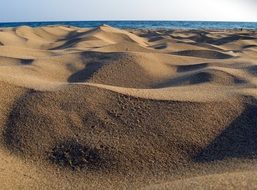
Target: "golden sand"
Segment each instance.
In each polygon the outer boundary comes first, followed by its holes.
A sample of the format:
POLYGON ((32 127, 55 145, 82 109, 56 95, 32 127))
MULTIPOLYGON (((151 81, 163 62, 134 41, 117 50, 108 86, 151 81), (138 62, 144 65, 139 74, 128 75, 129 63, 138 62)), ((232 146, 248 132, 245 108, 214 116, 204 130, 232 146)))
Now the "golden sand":
POLYGON ((239 31, 175 30, 121 30, 104 25, 95 29, 86 29, 64 26, 4 28, 0 29, 0 143, 0 179, 1 189, 137 189, 147 190, 160 189, 257 189, 257 167, 256 163, 257 149, 257 78, 257 32, 248 30, 239 31))

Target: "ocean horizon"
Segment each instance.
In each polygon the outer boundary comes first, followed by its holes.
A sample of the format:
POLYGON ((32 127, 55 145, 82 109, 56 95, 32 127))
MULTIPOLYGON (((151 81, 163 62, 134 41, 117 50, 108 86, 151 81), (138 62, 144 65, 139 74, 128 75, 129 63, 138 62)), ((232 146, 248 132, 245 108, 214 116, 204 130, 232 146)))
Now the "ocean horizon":
POLYGON ((257 22, 238 22, 216 21, 135 21, 131 21, 128 20, 124 21, 51 21, 29 22, 0 22, 0 27, 17 27, 26 25, 32 27, 38 27, 52 25, 65 25, 78 27, 85 28, 94 28, 104 24, 111 25, 109 26, 125 29, 257 29, 257 22))

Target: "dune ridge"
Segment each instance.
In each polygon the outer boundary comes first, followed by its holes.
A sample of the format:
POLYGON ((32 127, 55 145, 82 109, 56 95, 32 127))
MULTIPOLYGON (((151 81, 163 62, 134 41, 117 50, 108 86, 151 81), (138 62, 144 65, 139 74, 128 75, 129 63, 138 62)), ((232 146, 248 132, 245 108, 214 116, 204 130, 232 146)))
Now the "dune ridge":
POLYGON ((255 117, 257 113, 257 76, 257 35, 255 31, 247 30, 240 31, 176 30, 123 30, 104 25, 93 29, 86 29, 68 26, 52 26, 33 28, 26 26, 14 28, 1 28, 0 33, 0 135, 0 181, 4 189, 54 189, 191 189, 231 189, 244 188, 255 189, 257 184, 252 177, 256 175, 255 168, 257 152, 257 121, 255 117))

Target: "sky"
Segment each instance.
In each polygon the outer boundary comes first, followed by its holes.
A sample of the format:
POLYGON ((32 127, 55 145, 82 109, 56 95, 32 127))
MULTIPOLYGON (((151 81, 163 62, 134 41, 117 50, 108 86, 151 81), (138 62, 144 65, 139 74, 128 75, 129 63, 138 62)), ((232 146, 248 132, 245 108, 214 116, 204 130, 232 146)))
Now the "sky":
POLYGON ((92 20, 182 20, 213 21, 250 21, 257 22, 257 0, 0 0, 0 22, 10 22, 33 21, 69 21, 92 20))

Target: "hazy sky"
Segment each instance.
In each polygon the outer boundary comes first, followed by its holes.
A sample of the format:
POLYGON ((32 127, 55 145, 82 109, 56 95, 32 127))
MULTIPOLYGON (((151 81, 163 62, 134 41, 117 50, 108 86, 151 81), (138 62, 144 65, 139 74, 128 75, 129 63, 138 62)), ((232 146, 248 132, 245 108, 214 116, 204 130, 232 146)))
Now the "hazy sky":
POLYGON ((253 21, 257 22, 257 0, 0 0, 0 22, 19 21, 50 21, 55 20, 59 21, 68 20, 211 20, 234 21, 253 21))

